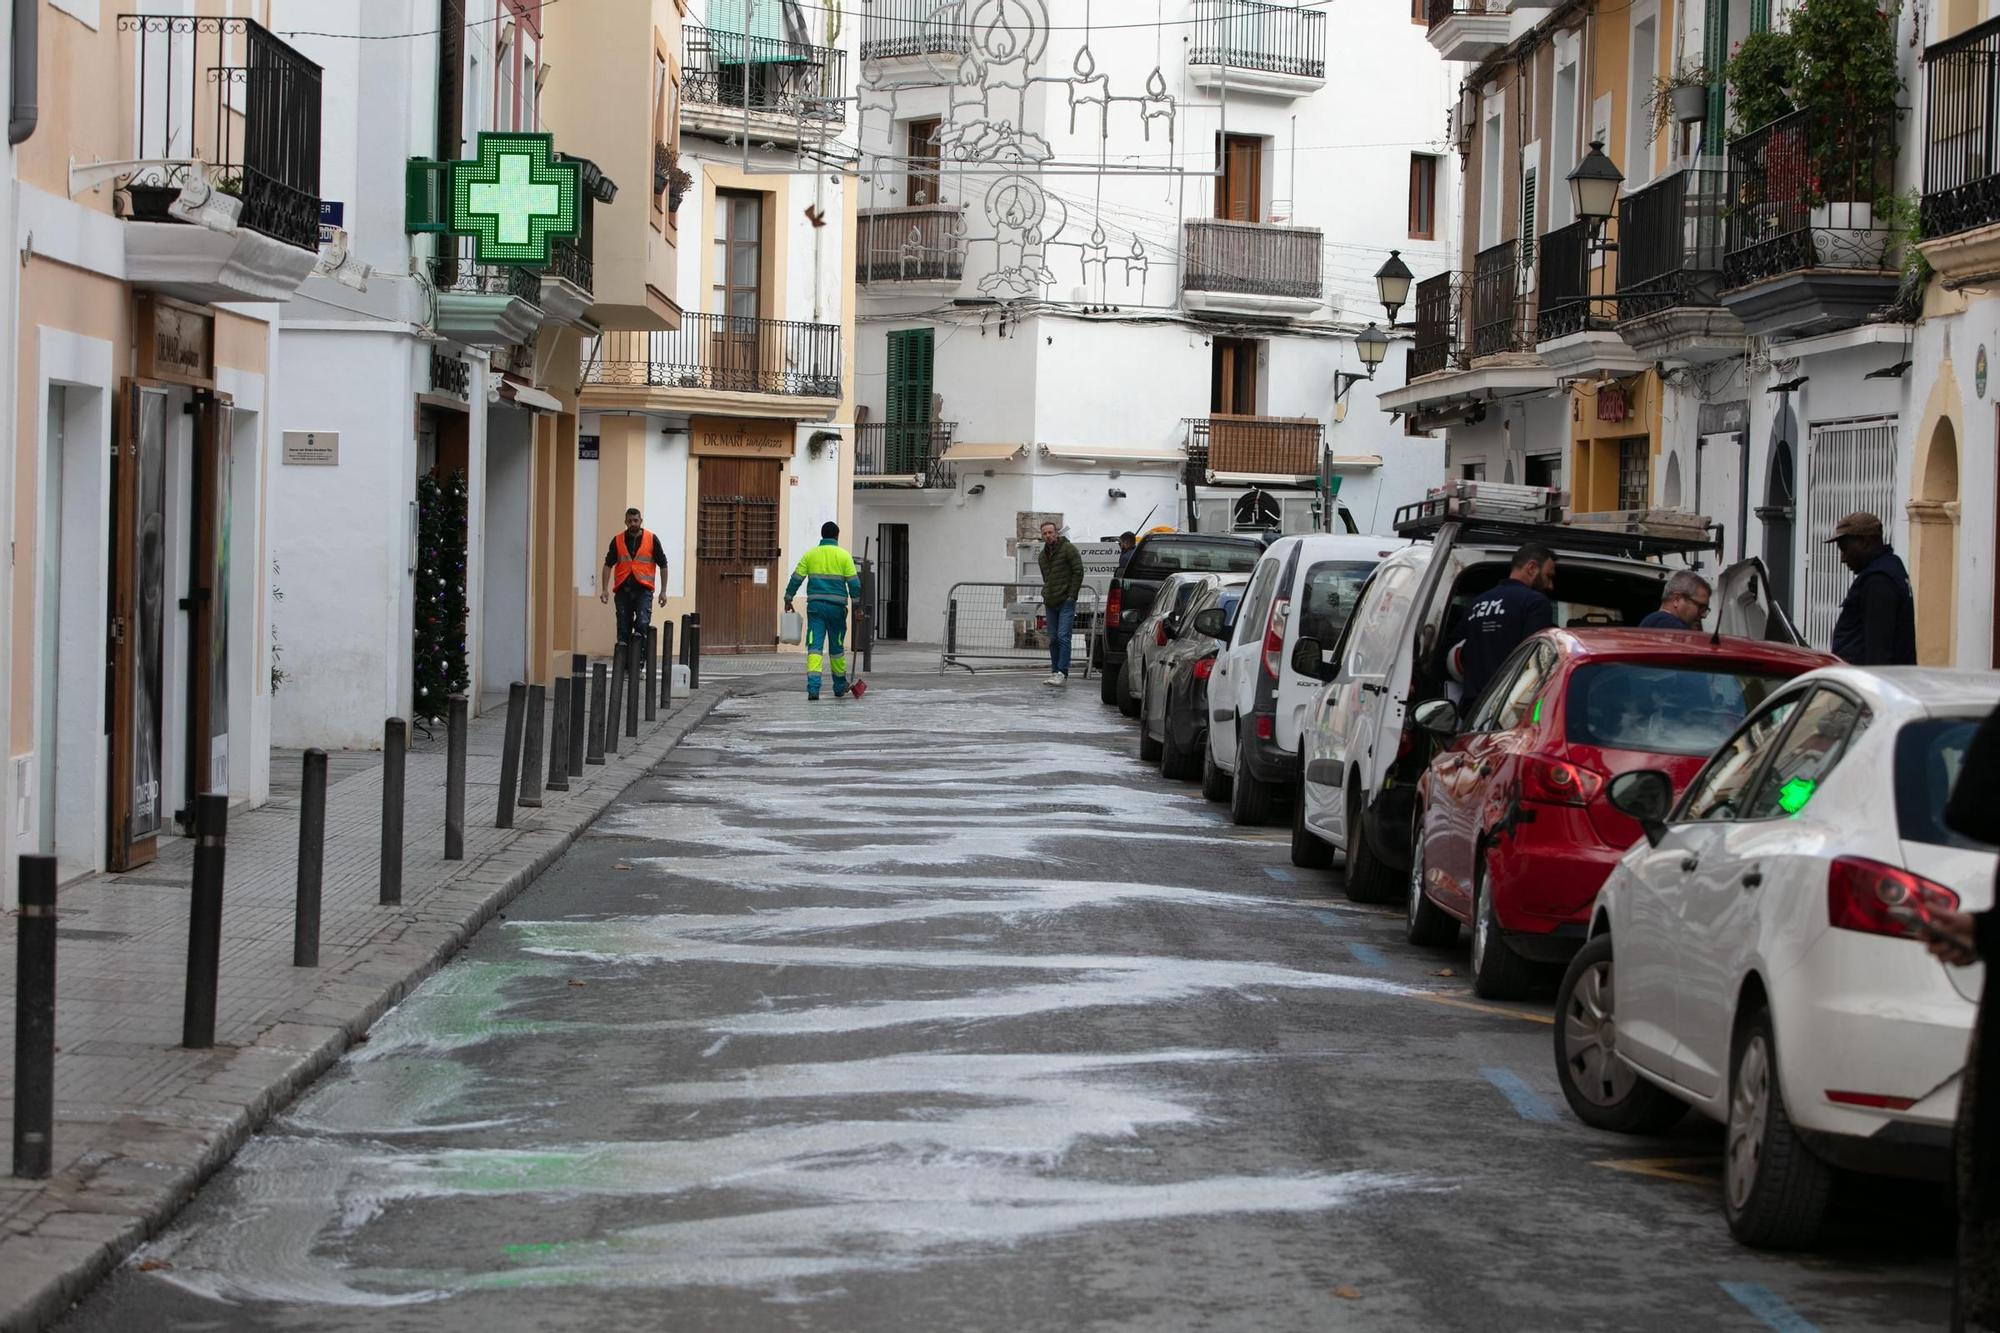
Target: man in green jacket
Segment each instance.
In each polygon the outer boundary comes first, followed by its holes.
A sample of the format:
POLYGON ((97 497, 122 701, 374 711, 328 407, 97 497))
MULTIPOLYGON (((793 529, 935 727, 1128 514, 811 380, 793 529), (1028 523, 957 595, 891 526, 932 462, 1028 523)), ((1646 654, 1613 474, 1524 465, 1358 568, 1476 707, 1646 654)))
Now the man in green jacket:
POLYGON ((821 691, 822 647, 831 658, 835 698, 845 697, 850 691, 844 648, 848 606, 853 601, 858 615, 861 586, 854 560, 838 543, 839 527, 832 520, 822 524, 820 544, 803 555, 784 590, 784 609, 792 611, 794 598, 802 583, 807 588, 807 700, 818 700, 821 691))
POLYGON ((1083 584, 1084 570, 1081 554, 1073 543, 1062 535, 1053 521, 1041 524, 1040 531, 1043 543, 1038 559, 1042 580, 1044 606, 1049 635, 1052 672, 1044 684, 1054 687, 1066 686, 1070 662, 1077 598, 1083 584))

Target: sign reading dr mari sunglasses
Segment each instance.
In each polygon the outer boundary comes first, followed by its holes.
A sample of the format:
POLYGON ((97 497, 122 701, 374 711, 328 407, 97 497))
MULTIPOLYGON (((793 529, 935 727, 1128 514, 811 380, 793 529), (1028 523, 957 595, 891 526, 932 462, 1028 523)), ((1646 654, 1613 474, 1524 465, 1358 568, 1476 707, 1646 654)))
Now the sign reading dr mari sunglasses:
POLYGON ((574 162, 557 160, 549 133, 483 132, 477 136, 477 159, 450 163, 449 231, 474 237, 476 263, 547 266, 552 239, 574 237, 580 230, 580 167, 574 162))

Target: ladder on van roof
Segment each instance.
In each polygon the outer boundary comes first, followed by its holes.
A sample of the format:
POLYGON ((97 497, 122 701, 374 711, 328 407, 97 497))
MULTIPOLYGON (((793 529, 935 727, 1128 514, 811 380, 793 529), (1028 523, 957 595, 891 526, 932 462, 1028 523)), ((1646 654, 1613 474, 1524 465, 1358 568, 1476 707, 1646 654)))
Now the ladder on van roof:
POLYGON ((1655 509, 1572 514, 1567 512, 1568 493, 1558 489, 1455 479, 1432 489, 1424 500, 1398 507, 1393 525, 1398 536, 1413 540, 1434 540, 1450 525, 1455 543, 1467 542, 1514 545, 1537 539, 1563 551, 1640 559, 1721 550, 1722 529, 1703 517, 1679 511, 1655 509))

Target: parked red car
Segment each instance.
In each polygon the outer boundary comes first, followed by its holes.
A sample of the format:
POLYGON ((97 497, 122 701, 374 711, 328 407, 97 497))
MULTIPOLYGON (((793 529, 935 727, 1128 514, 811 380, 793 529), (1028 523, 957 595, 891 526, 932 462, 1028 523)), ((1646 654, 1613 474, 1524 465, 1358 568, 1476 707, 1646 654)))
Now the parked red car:
POLYGON ((1496 674, 1460 731, 1456 709, 1445 700, 1418 705, 1415 719, 1435 736, 1456 733, 1418 781, 1407 938, 1416 945, 1455 943, 1461 922, 1473 927, 1472 966, 1477 995, 1515 999, 1531 989, 1546 964, 1563 964, 1582 946, 1594 897, 1617 860, 1643 834, 1635 821, 1611 807, 1605 790, 1613 776, 1642 768, 1670 773, 1678 793, 1755 705, 1784 681, 1837 660, 1823 654, 1783 644, 1693 632, 1596 628, 1544 631, 1523 643, 1496 674))

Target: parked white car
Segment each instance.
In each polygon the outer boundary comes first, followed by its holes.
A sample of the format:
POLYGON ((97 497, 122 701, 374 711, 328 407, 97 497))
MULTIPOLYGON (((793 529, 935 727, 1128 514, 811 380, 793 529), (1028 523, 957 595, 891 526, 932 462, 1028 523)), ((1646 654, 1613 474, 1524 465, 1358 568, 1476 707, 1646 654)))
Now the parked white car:
POLYGON ((2000 674, 1916 668, 1878 670, 1834 666, 1804 675, 1773 694, 1711 758, 1675 805, 1663 775, 1636 771, 1613 780, 1611 799, 1647 831, 1614 869, 1598 898, 1589 939, 1562 981, 1554 1042, 1559 1076, 1571 1108, 1590 1125, 1635 1133, 1659 1132, 1690 1107, 1727 1126, 1724 1205, 1730 1229, 1746 1244, 1775 1247, 1808 1244, 1820 1226, 1838 1169, 1937 1177, 1948 1171, 1952 1129, 1982 969, 1945 967, 1928 953, 1915 921, 1932 912, 1991 906, 1996 855, 1944 829, 1942 810, 1975 730, 2000 700, 2000 674))
POLYGON ((1353 611, 1360 588, 1383 558, 1409 543, 1399 539, 1357 535, 1307 534, 1279 538, 1261 556, 1209 680, 1209 721, 1201 782, 1205 797, 1229 801, 1234 823, 1262 824, 1285 807, 1300 778, 1300 733, 1307 709, 1320 686, 1321 653, 1314 653, 1310 674, 1293 661, 1295 648, 1303 637, 1330 648, 1353 611))

